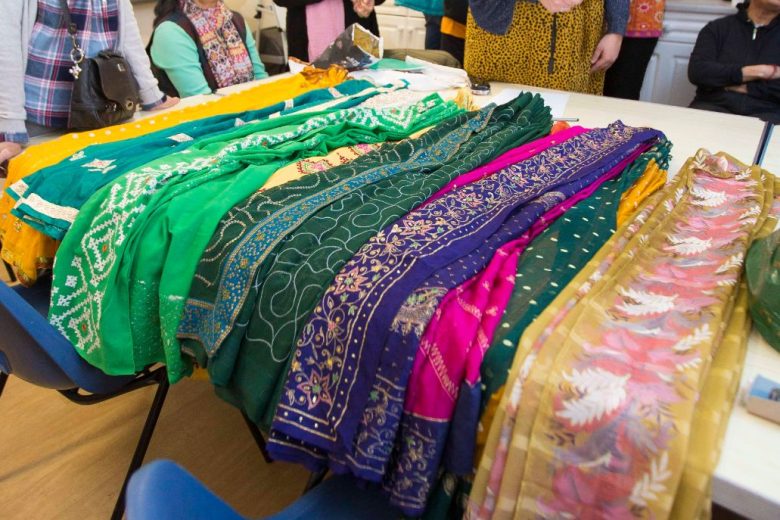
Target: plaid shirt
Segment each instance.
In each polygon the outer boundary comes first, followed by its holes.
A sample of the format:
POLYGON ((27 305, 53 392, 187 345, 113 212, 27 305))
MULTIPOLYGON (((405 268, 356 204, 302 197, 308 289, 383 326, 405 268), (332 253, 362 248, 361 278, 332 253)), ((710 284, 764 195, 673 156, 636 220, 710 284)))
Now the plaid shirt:
MULTIPOLYGON (((61 0, 38 0, 37 18, 31 36, 25 79, 25 106, 28 121, 52 128, 63 128, 67 127, 73 80, 69 70, 73 64, 70 58, 72 46, 65 24, 64 13, 60 6, 61 0)), ((68 0, 72 21, 78 26, 77 41, 87 57, 94 57, 101 51, 115 48, 118 36, 118 0, 68 0)))

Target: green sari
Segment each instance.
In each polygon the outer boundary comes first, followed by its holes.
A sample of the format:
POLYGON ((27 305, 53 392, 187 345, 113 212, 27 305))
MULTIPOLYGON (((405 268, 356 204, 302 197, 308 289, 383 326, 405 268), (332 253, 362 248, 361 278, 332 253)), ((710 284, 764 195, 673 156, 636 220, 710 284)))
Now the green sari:
MULTIPOLYGON (((201 334, 192 334, 193 329, 183 330, 184 335, 197 340, 184 342, 203 365, 207 364, 218 394, 243 409, 251 419, 266 426, 270 424, 289 361, 289 355, 309 315, 340 268, 371 237, 425 200, 452 179, 488 161, 509 149, 548 133, 551 122, 549 112, 540 98, 526 94, 498 109, 488 108, 455 121, 444 122, 418 139, 404 142, 357 159, 345 171, 366 172, 389 166, 396 171, 332 201, 314 214, 271 251, 265 253, 246 291, 241 292, 228 320, 202 321, 203 302, 234 298, 220 289, 231 262, 239 264, 246 259, 240 249, 225 251, 214 257, 202 259, 197 278, 211 281, 208 290, 191 296, 192 320, 184 319, 185 326, 200 322, 201 334), (209 329, 220 332, 219 336, 207 338, 209 329), (224 266, 219 262, 222 258, 228 259, 224 266)), ((236 213, 236 219, 224 221, 224 228, 247 229, 255 220, 240 217, 242 212, 249 216, 263 206, 236 213)), ((267 227, 252 231, 252 236, 265 235, 267 227)), ((208 250, 220 250, 214 243, 208 250)))
POLYGON ((197 264, 221 217, 232 207, 251 195, 280 167, 302 158, 321 155, 341 146, 401 139, 460 110, 454 104, 435 95, 407 109, 366 109, 334 110, 286 116, 243 125, 230 132, 202 140, 187 150, 156 160, 125 175, 100 190, 83 207, 62 244, 55 263, 50 322, 73 343, 84 359, 109 374, 131 374, 152 363, 166 362, 170 381, 175 382, 191 369, 181 357, 176 331, 197 264))

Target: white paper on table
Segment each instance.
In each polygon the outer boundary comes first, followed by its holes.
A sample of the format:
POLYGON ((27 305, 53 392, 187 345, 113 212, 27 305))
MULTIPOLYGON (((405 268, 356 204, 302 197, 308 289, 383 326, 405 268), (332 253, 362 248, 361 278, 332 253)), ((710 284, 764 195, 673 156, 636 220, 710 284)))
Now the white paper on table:
POLYGON ((522 92, 529 92, 539 94, 544 100, 545 104, 551 108, 552 118, 563 117, 569 98, 569 94, 565 93, 551 92, 542 92, 531 89, 509 88, 505 88, 500 92, 494 96, 484 98, 484 103, 480 103, 480 98, 475 96, 475 101, 482 105, 492 102, 498 105, 508 102, 515 98, 522 92))
POLYGON ((377 85, 394 84, 404 80, 408 85, 409 90, 421 92, 433 92, 446 90, 463 86, 460 81, 450 77, 444 76, 439 77, 426 73, 419 73, 405 72, 393 70, 374 70, 367 69, 351 72, 350 75, 356 79, 367 79, 377 85))

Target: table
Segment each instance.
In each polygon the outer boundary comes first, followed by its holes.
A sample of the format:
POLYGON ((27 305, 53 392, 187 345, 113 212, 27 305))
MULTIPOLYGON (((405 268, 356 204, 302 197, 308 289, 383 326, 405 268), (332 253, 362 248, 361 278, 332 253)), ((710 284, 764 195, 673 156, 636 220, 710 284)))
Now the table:
MULTIPOLYGON (((633 101, 570 93, 563 116, 579 118, 579 124, 590 127, 605 126, 618 118, 630 126, 651 126, 664 132, 673 144, 670 173, 676 173, 687 159, 702 147, 713 151, 725 151, 744 163, 752 162, 763 128, 763 123, 753 118, 633 101)), ((736 403, 730 418, 719 463, 713 479, 713 498, 715 502, 742 515, 758 520, 776 520, 780 515, 780 487, 777 483, 777 477, 780 473, 780 426, 747 413, 743 405, 736 403)), ((758 373, 780 382, 780 354, 775 352, 755 331, 750 335, 741 386, 747 387, 751 379, 758 373)), ((216 94, 196 96, 185 99, 174 109, 202 102, 264 82, 273 81, 281 76, 223 89, 216 94)), ((770 144, 763 167, 780 175, 780 131, 776 131, 770 144)), ((519 86, 493 83, 491 96, 475 99, 480 105, 486 104, 506 89, 519 86)), ((534 91, 563 93, 533 88, 534 91)), ((148 112, 136 117, 150 116, 148 112)), ((35 139, 39 141, 50 136, 35 139)))

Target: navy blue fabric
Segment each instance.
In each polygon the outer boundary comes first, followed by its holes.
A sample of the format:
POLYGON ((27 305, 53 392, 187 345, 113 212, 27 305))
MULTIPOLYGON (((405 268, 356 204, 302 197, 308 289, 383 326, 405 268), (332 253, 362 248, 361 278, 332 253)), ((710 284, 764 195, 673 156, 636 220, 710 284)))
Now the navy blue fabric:
POLYGON ((516 0, 469 0, 469 6, 473 17, 478 26, 488 32, 500 35, 506 34, 510 28, 513 17, 516 0))

